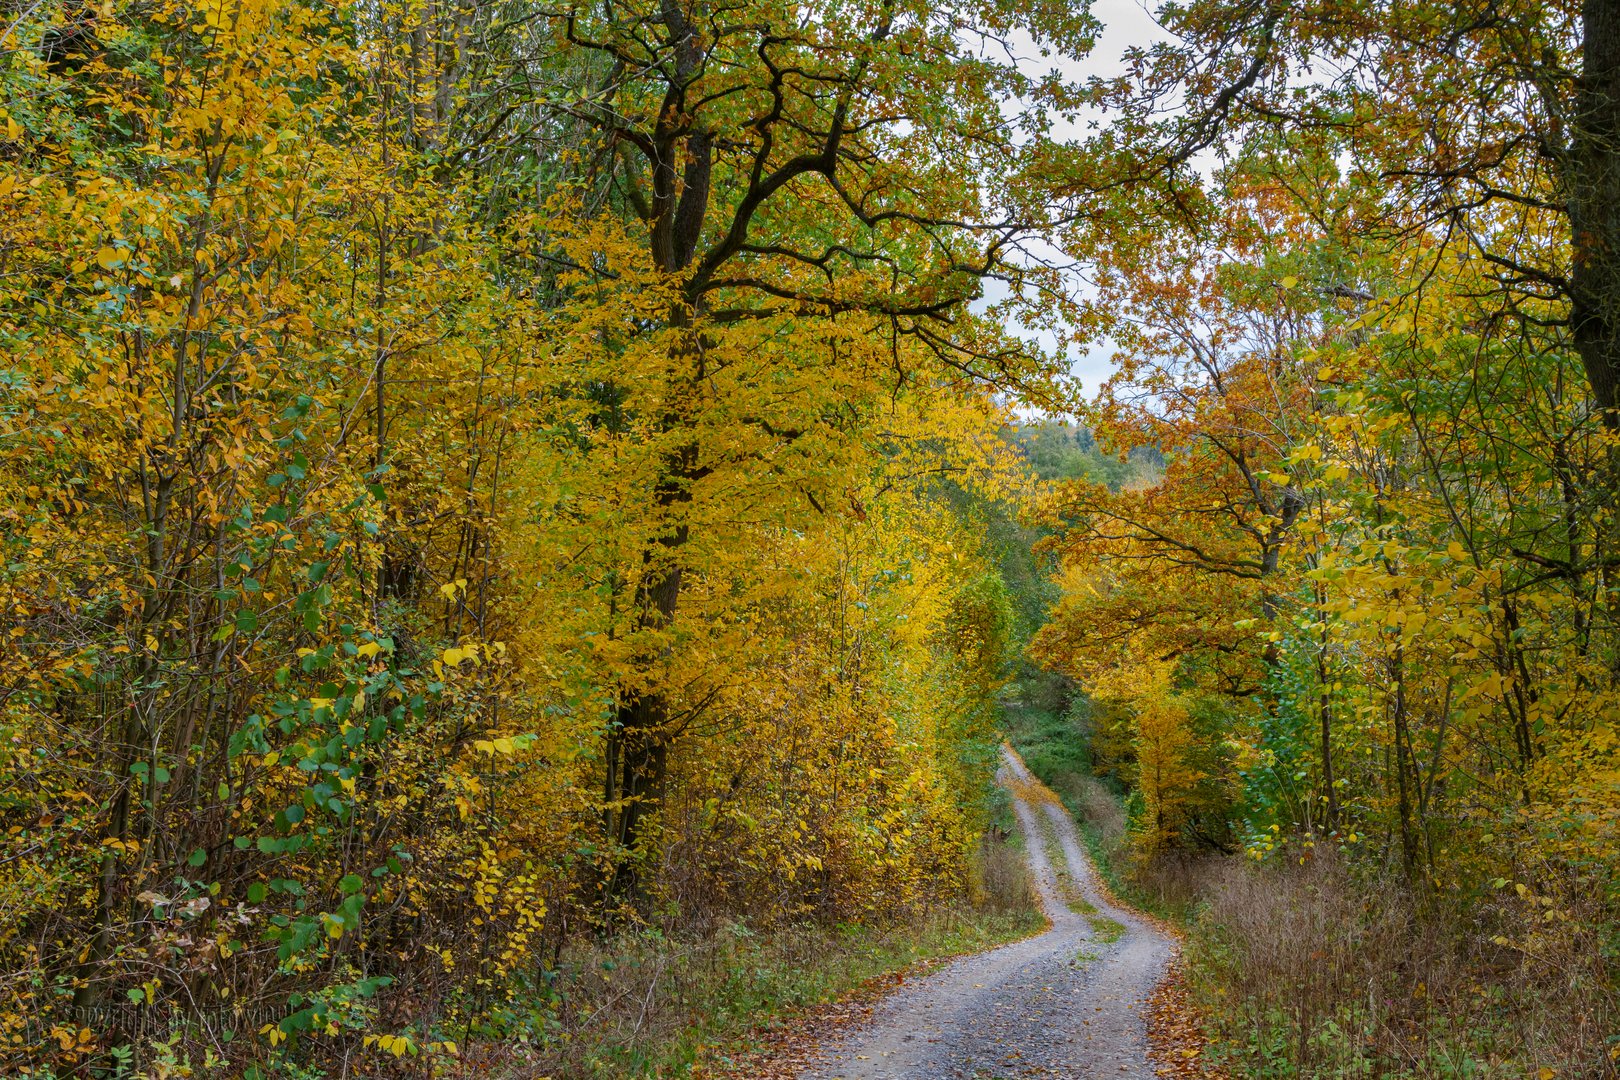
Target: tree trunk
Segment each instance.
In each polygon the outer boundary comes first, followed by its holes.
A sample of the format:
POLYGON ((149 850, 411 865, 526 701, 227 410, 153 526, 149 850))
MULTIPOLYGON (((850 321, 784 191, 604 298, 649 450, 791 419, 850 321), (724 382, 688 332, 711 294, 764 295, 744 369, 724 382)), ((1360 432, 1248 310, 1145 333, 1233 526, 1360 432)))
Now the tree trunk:
POLYGON ((618 848, 609 885, 610 897, 626 898, 639 895, 641 882, 636 848, 643 837, 647 818, 656 810, 662 799, 667 760, 667 733, 668 707, 665 697, 655 691, 621 705, 617 713, 617 730, 610 736, 609 787, 620 804, 612 830, 618 848))
MULTIPOLYGON (((630 898, 642 891, 637 854, 648 819, 662 802, 671 732, 669 700, 661 689, 641 689, 621 700, 607 741, 604 792, 610 805, 604 815, 610 840, 617 846, 608 887, 608 897, 630 898)), ((681 121, 675 112, 662 121, 649 156, 651 196, 648 245, 655 264, 666 273, 681 273, 693 263, 708 214, 712 182, 713 140, 707 132, 664 127, 681 121)), ((682 585, 681 551, 689 537, 689 525, 677 517, 643 554, 644 575, 635 593, 636 629, 661 630, 674 621, 682 585)), ((667 326, 685 330, 676 360, 672 404, 660 423, 664 433, 683 431, 695 439, 691 411, 705 379, 703 342, 693 326, 702 309, 701 294, 692 293, 668 315, 667 326)), ((686 441, 668 455, 654 498, 659 517, 667 517, 691 501, 691 485, 702 477, 697 441, 686 441)), ((665 5, 663 11, 672 39, 683 42, 669 102, 677 103, 697 64, 696 39, 677 5, 665 5)), ((654 665, 659 657, 645 656, 641 662, 654 665)))
MULTIPOLYGON (((623 898, 638 895, 641 885, 636 851, 650 816, 661 803, 666 772, 670 713, 668 698, 661 689, 645 689, 620 702, 608 740, 605 792, 611 805, 607 815, 610 835, 617 847, 609 884, 609 896, 623 898)), ((690 534, 687 523, 676 522, 643 557, 649 569, 636 591, 637 629, 652 630, 666 628, 675 618, 683 577, 679 554, 690 534), (661 569, 656 566, 662 560, 669 560, 661 569)), ((701 477, 695 444, 688 444, 672 455, 655 497, 659 510, 665 514, 690 501, 690 484, 701 477)), ((657 657, 647 656, 644 661, 655 664, 657 657)))
POLYGON ((1396 761, 1397 805, 1401 843, 1403 872, 1409 887, 1415 885, 1417 878, 1418 846, 1414 827, 1410 778, 1415 780, 1410 725, 1407 709, 1404 664, 1404 651, 1398 644, 1390 663, 1394 687, 1392 707, 1396 761))
POLYGON ((1332 749, 1333 715, 1331 685, 1329 681, 1328 652, 1328 636, 1324 617, 1320 643, 1317 653, 1317 668, 1319 703, 1319 741, 1325 799, 1324 832, 1331 834, 1337 828, 1339 813, 1332 749))
POLYGON ((1569 205, 1573 259, 1571 282, 1571 322, 1573 337, 1591 387, 1594 403, 1606 428, 1620 430, 1616 391, 1620 386, 1620 0, 1585 0, 1583 7, 1583 70, 1575 91, 1575 128, 1569 153, 1569 205))

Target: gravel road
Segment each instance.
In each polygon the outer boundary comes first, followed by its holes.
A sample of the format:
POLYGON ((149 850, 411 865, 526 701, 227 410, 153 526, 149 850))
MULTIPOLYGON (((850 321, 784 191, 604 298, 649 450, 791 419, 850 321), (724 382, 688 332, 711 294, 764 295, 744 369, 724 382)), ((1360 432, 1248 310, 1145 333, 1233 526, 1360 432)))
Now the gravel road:
POLYGON ((991 951, 959 959, 903 987, 876 1008, 870 1024, 826 1044, 801 1080, 1009 1080, 1031 1077, 1053 1080, 1152 1080, 1155 1074, 1147 1058, 1145 1002, 1164 973, 1172 951, 1170 940, 1131 911, 1113 906, 1102 893, 1071 817, 1038 785, 1016 754, 1008 748, 999 778, 1012 794, 1031 869, 1051 928, 1038 936, 991 951), (1054 870, 1048 848, 1060 853, 1066 881, 1054 870))

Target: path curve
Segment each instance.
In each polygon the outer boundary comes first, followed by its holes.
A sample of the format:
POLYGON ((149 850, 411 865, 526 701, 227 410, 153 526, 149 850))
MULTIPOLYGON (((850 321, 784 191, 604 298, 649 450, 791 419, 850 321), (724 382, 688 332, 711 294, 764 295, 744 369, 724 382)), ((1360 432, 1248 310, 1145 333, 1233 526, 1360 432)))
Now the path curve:
POLYGON ((1146 1001, 1163 976, 1172 952, 1171 940, 1137 914, 1112 904, 1100 888, 1071 816, 1031 774, 1016 753, 1005 747, 998 780, 1009 790, 1025 841, 1028 862, 1051 928, 1040 935, 984 953, 963 957, 901 988, 877 1007, 868 1025, 825 1044, 801 1080, 1136 1080, 1152 1080, 1156 1073, 1148 1060, 1146 1001), (1064 885, 1096 909, 1093 913, 1072 911, 1064 895, 1064 885), (1048 854, 1048 836, 1071 880, 1061 883, 1048 854))

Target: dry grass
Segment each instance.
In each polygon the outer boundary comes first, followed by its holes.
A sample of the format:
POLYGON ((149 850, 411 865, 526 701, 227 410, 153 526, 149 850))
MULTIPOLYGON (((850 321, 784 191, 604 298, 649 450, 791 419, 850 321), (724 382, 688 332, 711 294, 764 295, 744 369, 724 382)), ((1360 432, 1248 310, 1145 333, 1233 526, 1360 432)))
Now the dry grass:
POLYGON ((1133 859, 1130 869, 1130 889, 1132 897, 1153 911, 1181 918, 1187 917, 1199 907, 1210 882, 1232 859, 1218 855, 1173 851, 1147 862, 1133 859))
POLYGON ((1328 855, 1280 868, 1257 868, 1226 859, 1178 868, 1165 874, 1177 891, 1196 886, 1206 902, 1192 935, 1191 958, 1202 996, 1214 1005, 1233 1072, 1258 1077, 1616 1077, 1612 1039, 1620 1032, 1620 1008, 1600 944, 1578 919, 1544 918, 1552 905, 1508 891, 1500 899, 1464 910, 1427 897, 1421 909, 1405 888, 1391 881, 1358 881, 1328 855))
POLYGON ((1036 906, 1034 890, 1023 854, 1009 842, 1004 833, 987 832, 975 849, 969 866, 975 898, 986 910, 1000 914, 1032 912, 1036 906))
POLYGON ((1067 771, 1054 778, 1055 785, 1062 794, 1062 801, 1074 816, 1105 887, 1133 906, 1161 915, 1169 909, 1164 904, 1155 904, 1154 889, 1145 887, 1158 868, 1139 866, 1131 848, 1127 814, 1119 799, 1105 782, 1094 776, 1067 771))
POLYGON ((1125 811, 1119 800, 1103 781, 1093 776, 1069 772, 1059 780, 1065 804, 1078 809, 1082 823, 1095 830, 1097 838, 1106 851, 1118 853, 1124 850, 1128 839, 1128 824, 1125 811))

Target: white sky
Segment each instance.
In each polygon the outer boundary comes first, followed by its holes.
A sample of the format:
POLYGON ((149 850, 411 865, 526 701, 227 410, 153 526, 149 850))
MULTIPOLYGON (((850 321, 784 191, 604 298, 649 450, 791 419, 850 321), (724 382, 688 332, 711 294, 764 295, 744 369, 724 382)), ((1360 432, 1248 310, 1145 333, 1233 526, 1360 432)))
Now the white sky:
MULTIPOLYGON (((1042 58, 1032 42, 1022 42, 1020 66, 1031 75, 1044 75, 1055 66, 1068 80, 1078 81, 1094 76, 1109 77, 1123 73, 1122 57, 1126 49, 1170 39, 1141 0, 1093 0, 1091 12, 1103 25, 1092 53, 1078 62, 1056 58, 1042 58)), ((1113 346, 1107 342, 1096 342, 1088 348, 1070 350, 1070 370, 1081 379, 1086 396, 1091 397, 1112 371, 1113 346)), ((1061 139, 1083 139, 1090 133, 1089 120, 1106 118, 1093 113, 1076 117, 1074 124, 1057 123, 1053 135, 1061 139)), ((982 307, 1007 294, 999 282, 986 282, 987 294, 982 307)), ((1021 332, 1050 347, 1054 344, 1050 335, 1037 332, 1032 334, 1015 327, 1015 332, 1021 332)))

